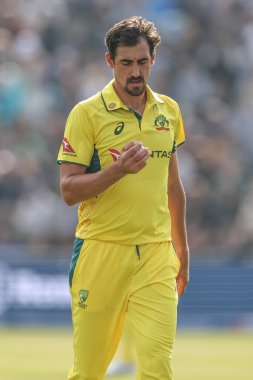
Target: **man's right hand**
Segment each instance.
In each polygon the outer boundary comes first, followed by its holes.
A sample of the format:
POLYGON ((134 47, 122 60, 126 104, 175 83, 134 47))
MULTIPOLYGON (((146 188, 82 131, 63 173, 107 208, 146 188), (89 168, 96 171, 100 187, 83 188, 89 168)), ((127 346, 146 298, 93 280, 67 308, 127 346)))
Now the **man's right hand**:
POLYGON ((143 143, 139 141, 131 141, 124 146, 121 154, 115 164, 119 167, 120 171, 125 174, 133 174, 138 172, 143 169, 146 165, 147 161, 150 156, 150 152, 148 148, 143 146, 143 143))

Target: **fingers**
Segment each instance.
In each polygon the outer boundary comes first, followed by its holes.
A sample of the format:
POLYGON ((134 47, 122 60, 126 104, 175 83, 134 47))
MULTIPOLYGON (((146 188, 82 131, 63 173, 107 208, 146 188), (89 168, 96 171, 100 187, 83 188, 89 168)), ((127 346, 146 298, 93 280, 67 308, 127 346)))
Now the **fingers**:
POLYGON ((147 148, 140 144, 139 144, 132 147, 127 151, 125 156, 128 158, 134 159, 132 160, 136 162, 137 162, 142 159, 142 158, 148 154, 149 157, 149 152, 148 148, 147 148))
POLYGON ((143 143, 138 141, 133 141, 131 142, 130 142, 124 146, 122 152, 126 152, 127 154, 127 156, 131 156, 135 154, 137 151, 142 149, 143 147, 144 149, 143 143))
POLYGON ((147 163, 147 161, 150 156, 150 155, 149 151, 146 151, 141 157, 137 156, 138 155, 133 156, 134 162, 133 161, 131 167, 132 169, 132 173, 136 173, 145 167, 147 163))
POLYGON ((184 278, 180 277, 178 277, 177 280, 177 286, 178 296, 182 296, 184 293, 186 289, 187 282, 184 278))
POLYGON ((132 141, 128 143, 123 147, 122 152, 129 150, 129 149, 139 143, 138 141, 132 141))
POLYGON ((122 170, 126 173, 136 173, 145 167, 147 161, 150 155, 150 152, 148 148, 143 146, 142 142, 137 141, 133 141, 125 145, 120 156, 119 161, 122 170))
POLYGON ((189 281, 189 275, 183 275, 180 271, 177 277, 176 282, 178 294, 178 296, 182 296, 185 292, 187 287, 187 285, 189 281))

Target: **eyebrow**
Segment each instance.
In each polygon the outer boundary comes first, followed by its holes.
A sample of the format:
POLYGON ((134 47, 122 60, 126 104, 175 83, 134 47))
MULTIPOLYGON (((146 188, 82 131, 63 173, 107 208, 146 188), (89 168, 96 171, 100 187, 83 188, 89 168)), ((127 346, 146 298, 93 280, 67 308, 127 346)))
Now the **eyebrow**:
MULTIPOLYGON (((125 63, 131 63, 134 61, 126 58, 124 58, 120 60, 120 62, 125 63)), ((137 62, 146 61, 149 59, 146 57, 144 57, 139 59, 138 58, 137 62)))
POLYGON ((119 61, 121 62, 126 62, 129 63, 134 61, 129 59, 124 58, 119 61))

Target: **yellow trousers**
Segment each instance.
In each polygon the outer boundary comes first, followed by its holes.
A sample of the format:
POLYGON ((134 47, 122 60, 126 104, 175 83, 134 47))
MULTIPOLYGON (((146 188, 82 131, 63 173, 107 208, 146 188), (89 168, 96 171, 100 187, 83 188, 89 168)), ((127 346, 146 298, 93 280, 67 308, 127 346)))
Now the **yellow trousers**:
POLYGON ((137 378, 143 380, 173 380, 171 359, 176 330, 177 310, 178 299, 176 285, 176 277, 179 270, 180 264, 171 242, 166 242, 133 246, 127 246, 90 240, 84 241, 76 238, 70 272, 70 289, 72 297, 72 315, 74 331, 74 365, 68 375, 68 380, 100 380, 104 379, 105 372, 116 351, 122 331, 126 314, 133 332, 133 338, 136 349, 138 371, 137 378))

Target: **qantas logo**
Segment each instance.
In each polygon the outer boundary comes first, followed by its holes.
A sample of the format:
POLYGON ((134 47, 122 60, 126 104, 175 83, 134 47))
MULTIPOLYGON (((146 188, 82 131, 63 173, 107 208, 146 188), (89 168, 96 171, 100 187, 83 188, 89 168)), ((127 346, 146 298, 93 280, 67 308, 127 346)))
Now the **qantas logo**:
POLYGON ((63 152, 71 153, 75 154, 75 152, 68 141, 66 137, 65 136, 62 142, 63 150, 63 152))
MULTIPOLYGON (((172 152, 173 151, 167 151, 157 150, 155 151, 151 151, 150 153, 150 157, 153 158, 171 158, 172 152)), ((116 161, 118 160, 121 153, 118 151, 114 149, 109 149, 109 151, 114 161, 116 161)))
POLYGON ((120 152, 116 151, 118 150, 113 149, 109 149, 109 151, 114 161, 117 161, 120 155, 120 152))
POLYGON ((151 151, 150 153, 150 157, 153 158, 171 158, 172 152, 173 151, 165 151, 157 150, 155 151, 151 151))

